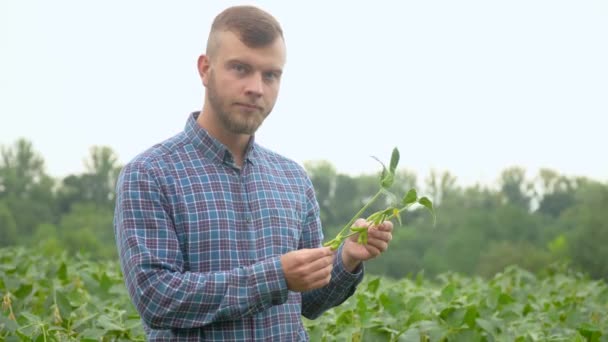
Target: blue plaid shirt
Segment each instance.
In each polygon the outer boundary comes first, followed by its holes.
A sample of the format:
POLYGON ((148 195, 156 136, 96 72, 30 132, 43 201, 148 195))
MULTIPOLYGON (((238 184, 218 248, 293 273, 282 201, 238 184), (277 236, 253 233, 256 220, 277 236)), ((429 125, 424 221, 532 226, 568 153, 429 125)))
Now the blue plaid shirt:
POLYGON ((320 247, 323 239, 318 205, 312 184, 301 166, 252 142, 248 145, 242 169, 237 168, 230 152, 196 123, 197 113, 193 113, 188 120, 184 131, 142 153, 124 167, 118 180, 115 219, 115 233, 121 264, 129 294, 142 319, 148 340, 289 341, 309 340, 300 317, 315 318, 328 309, 341 303, 352 294, 364 275, 362 265, 352 274, 344 268, 338 253, 335 259, 331 283, 324 288, 302 293, 288 291, 280 261, 280 255, 297 249, 320 247))

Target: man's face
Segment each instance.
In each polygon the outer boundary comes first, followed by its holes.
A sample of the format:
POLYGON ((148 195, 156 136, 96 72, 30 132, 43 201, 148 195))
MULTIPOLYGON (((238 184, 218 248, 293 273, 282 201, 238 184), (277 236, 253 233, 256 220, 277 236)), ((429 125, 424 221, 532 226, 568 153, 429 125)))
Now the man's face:
POLYGON ((272 110, 278 95, 282 70, 285 63, 285 46, 283 40, 279 37, 270 45, 259 48, 249 48, 239 40, 238 36, 231 32, 220 32, 218 38, 219 45, 210 58, 208 73, 202 77, 207 90, 206 93, 207 99, 216 118, 226 131, 235 134, 245 134, 252 136, 272 110))

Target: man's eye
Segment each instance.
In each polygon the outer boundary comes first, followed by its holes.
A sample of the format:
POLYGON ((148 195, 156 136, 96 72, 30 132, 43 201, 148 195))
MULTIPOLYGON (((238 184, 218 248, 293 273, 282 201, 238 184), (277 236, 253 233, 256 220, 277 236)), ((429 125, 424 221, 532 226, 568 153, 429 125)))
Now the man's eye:
POLYGON ((239 73, 245 73, 247 69, 246 68, 246 67, 240 64, 234 64, 233 66, 232 64, 232 69, 239 73))
POLYGON ((274 79, 278 78, 277 74, 273 72, 266 72, 268 73, 264 73, 264 78, 268 80, 276 80, 274 79))

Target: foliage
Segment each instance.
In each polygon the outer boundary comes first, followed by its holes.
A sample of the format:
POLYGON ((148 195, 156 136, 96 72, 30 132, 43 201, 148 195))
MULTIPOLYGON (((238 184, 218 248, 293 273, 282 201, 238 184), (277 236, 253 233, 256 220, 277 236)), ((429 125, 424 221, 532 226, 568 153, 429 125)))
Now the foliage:
POLYGON ((118 265, 113 262, 91 262, 79 256, 71 258, 64 253, 60 255, 44 254, 31 249, 19 247, 0 249, 0 294, 3 300, 3 307, 0 317, 0 340, 11 341, 27 340, 36 341, 94 341, 145 340, 140 320, 128 297, 118 265))
MULTIPOLYGON (((572 266, 596 279, 608 279, 608 250, 605 246, 608 236, 608 184, 580 177, 566 176, 544 168, 536 175, 528 175, 524 169, 517 167, 509 168, 500 174, 494 184, 460 186, 455 176, 444 170, 432 170, 426 178, 419 180, 413 172, 403 168, 387 167, 394 179, 386 193, 403 194, 414 188, 426 194, 442 217, 433 228, 428 216, 422 210, 408 210, 401 223, 395 222, 394 237, 387 252, 381 257, 366 264, 368 273, 398 278, 423 270, 429 277, 448 271, 491 277, 508 263, 518 265, 532 271, 542 269, 554 262, 570 262, 572 266)), ((93 259, 117 260, 113 232, 114 186, 120 167, 116 154, 109 147, 93 146, 84 161, 84 172, 54 179, 45 172, 46 162, 29 141, 20 139, 10 145, 0 147, 0 246, 34 246, 48 252, 67 251, 70 256, 84 250, 93 259)), ((374 174, 351 175, 338 172, 328 161, 305 163, 314 186, 319 204, 324 236, 329 239, 337 234, 358 210, 372 199, 378 190, 378 177, 374 174)), ((396 205, 401 199, 394 196, 382 196, 369 205, 363 217, 396 205)), ((407 164, 407 154, 400 164, 407 164)))
POLYGON ((608 337, 608 286, 602 281, 591 281, 577 273, 559 272, 549 272, 540 278, 518 267, 509 267, 489 281, 485 281, 480 278, 469 278, 453 273, 446 273, 438 276, 438 282, 432 282, 419 275, 412 279, 408 278, 398 281, 391 281, 385 278, 370 278, 361 284, 356 294, 340 306, 329 311, 315 321, 305 320, 305 325, 313 341, 519 341, 606 341, 608 337))
MULTIPOLYGON (((454 273, 440 274, 434 282, 420 274, 397 281, 381 277, 367 276, 354 295, 341 305, 330 310, 314 321, 304 319, 305 326, 313 341, 606 341, 608 336, 608 287, 604 281, 593 281, 580 274, 558 267, 550 268, 538 276, 516 267, 508 267, 488 281, 478 277, 467 277, 454 273)), ((38 250, 15 247, 0 249, 0 295, 4 303, 0 314, 0 341, 144 341, 144 334, 140 320, 129 299, 117 264, 109 261, 93 262, 79 256, 44 254, 38 250)))

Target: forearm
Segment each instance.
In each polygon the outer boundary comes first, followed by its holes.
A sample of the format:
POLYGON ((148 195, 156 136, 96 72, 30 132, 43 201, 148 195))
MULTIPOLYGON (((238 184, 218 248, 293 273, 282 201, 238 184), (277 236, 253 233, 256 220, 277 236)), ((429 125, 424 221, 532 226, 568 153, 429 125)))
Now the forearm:
POLYGON ((127 286, 136 308, 147 325, 156 329, 183 328, 194 328, 220 321, 233 320, 249 316, 264 310, 273 305, 283 304, 286 300, 288 292, 278 257, 269 259, 249 266, 222 272, 197 273, 191 272, 180 272, 163 267, 150 256, 139 257, 123 262, 127 286))
POLYGON ((311 291, 306 292, 302 294, 302 315, 310 319, 316 318, 329 309, 342 303, 354 293, 357 286, 363 278, 364 273, 363 264, 359 263, 351 270, 347 269, 350 265, 346 265, 341 255, 343 246, 341 246, 335 259, 334 266, 332 273, 332 278, 330 282, 327 286, 311 291))

